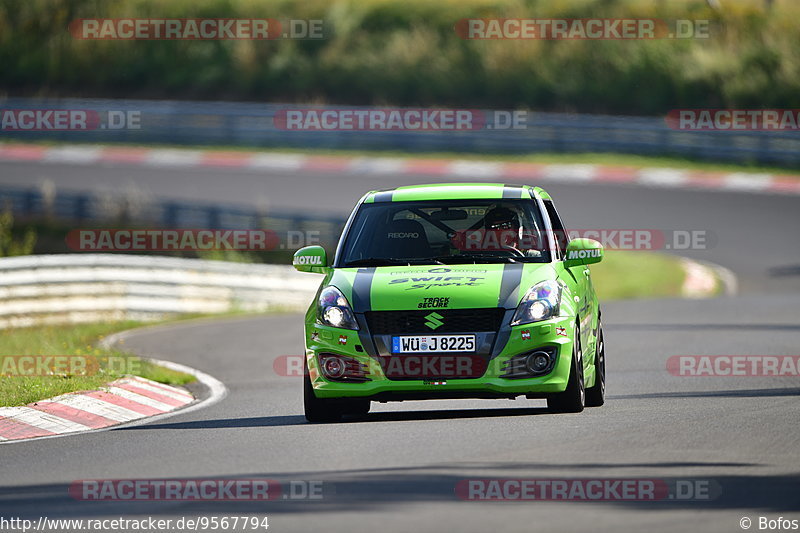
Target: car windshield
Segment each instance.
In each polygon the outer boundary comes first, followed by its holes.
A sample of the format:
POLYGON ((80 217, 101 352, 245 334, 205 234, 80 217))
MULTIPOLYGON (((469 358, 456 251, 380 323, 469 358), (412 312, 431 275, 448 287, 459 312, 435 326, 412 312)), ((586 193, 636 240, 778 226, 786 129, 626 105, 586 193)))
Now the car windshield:
POLYGON ((515 199, 487 200, 448 200, 362 204, 355 216, 345 239, 338 265, 343 267, 424 264, 494 263, 525 262, 550 262, 550 255, 541 214, 536 203, 531 200, 515 199))

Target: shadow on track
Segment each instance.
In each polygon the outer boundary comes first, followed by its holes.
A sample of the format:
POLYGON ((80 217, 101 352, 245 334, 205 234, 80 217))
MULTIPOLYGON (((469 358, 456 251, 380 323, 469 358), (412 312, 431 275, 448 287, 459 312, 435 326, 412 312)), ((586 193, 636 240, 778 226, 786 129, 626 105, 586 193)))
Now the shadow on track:
MULTIPOLYGON (((360 423, 394 421, 445 420, 452 419, 527 416, 550 414, 546 408, 499 408, 493 409, 434 410, 430 411, 392 411, 371 413, 363 416, 349 416, 344 419, 348 423, 360 423)), ((172 423, 154 424, 119 428, 112 431, 171 429, 215 429, 253 427, 271 427, 304 425, 308 424, 303 416, 299 415, 275 416, 202 420, 172 423)))
POLYGON ((787 388, 781 389, 777 388, 773 389, 750 389, 728 390, 693 391, 648 393, 624 395, 608 395, 607 400, 647 399, 664 398, 710 398, 719 397, 742 398, 769 397, 781 397, 800 396, 800 388, 787 388))
POLYGON ((730 330, 752 334, 752 331, 793 331, 800 330, 800 324, 706 324, 702 323, 684 324, 663 324, 633 323, 608 323, 604 322, 603 325, 604 330, 614 330, 618 329, 631 330, 677 331, 694 330, 730 330))
MULTIPOLYGON (((70 496, 70 483, 61 483, 0 487, 0 514, 29 518, 36 518, 46 508, 48 517, 107 517, 139 515, 160 517, 214 513, 335 513, 388 511, 407 504, 470 505, 456 495, 456 487, 468 479, 492 479, 503 478, 544 479, 631 478, 625 467, 647 468, 647 474, 637 477, 662 480, 670 485, 679 480, 696 479, 707 480, 720 488, 715 498, 707 500, 664 499, 655 501, 616 500, 612 501, 576 501, 564 502, 567 507, 585 505, 614 507, 631 510, 710 509, 769 512, 792 512, 797 510, 800 473, 765 476, 727 474, 731 463, 690 463, 691 475, 677 471, 688 466, 683 463, 654 463, 647 465, 628 465, 616 463, 557 463, 527 464, 515 462, 499 463, 488 462, 451 464, 364 470, 337 470, 290 472, 250 472, 219 476, 214 479, 268 479, 277 481, 284 485, 302 480, 322 481, 322 499, 284 499, 281 495, 272 501, 83 501, 70 496)), ((528 501, 504 505, 549 505, 528 501)))

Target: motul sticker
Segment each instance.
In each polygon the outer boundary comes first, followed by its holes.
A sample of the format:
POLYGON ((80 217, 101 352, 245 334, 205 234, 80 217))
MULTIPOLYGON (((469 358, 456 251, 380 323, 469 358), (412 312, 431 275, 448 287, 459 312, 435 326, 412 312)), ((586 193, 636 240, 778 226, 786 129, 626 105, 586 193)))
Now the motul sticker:
POLYGON ((592 249, 590 250, 577 250, 570 251, 568 255, 568 259, 583 259, 593 257, 601 257, 601 249, 592 249))

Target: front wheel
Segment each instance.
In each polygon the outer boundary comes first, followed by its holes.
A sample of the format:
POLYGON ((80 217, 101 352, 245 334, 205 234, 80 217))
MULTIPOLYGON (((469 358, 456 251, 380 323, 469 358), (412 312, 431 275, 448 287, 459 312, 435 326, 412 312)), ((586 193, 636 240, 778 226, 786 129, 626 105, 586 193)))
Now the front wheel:
POLYGON ((317 398, 313 389, 307 367, 306 368, 304 378, 304 412, 307 422, 316 423, 337 422, 341 420, 343 413, 340 405, 334 400, 317 398))
POLYGON ((360 399, 352 399, 345 402, 342 408, 343 413, 345 414, 357 416, 364 416, 369 413, 371 405, 370 400, 360 399))
POLYGON ((604 341, 602 324, 598 324, 598 335, 595 356, 595 384, 586 390, 586 406, 591 407, 598 407, 604 405, 606 378, 604 341))
POLYGON ((575 413, 582 412, 584 408, 586 400, 586 394, 584 381, 582 351, 580 341, 580 331, 577 324, 574 331, 573 350, 571 360, 570 373, 566 389, 562 392, 547 398, 548 409, 552 412, 557 413, 575 413))

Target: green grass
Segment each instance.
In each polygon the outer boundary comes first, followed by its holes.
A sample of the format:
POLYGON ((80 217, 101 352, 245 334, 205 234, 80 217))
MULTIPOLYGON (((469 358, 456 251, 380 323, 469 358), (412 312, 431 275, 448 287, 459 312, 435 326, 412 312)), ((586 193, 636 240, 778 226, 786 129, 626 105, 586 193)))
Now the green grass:
POLYGON ((685 274, 678 258, 664 254, 640 251, 606 251, 602 262, 590 266, 593 281, 599 300, 638 299, 674 297, 680 297, 685 274))
POLYGON ((96 389, 124 375, 124 370, 130 370, 142 377, 163 383, 180 385, 195 381, 193 376, 161 367, 120 350, 106 350, 98 347, 97 343, 108 334, 142 325, 138 322, 127 321, 123 322, 20 328, 0 331, 0 369, 21 368, 17 361, 3 356, 46 355, 87 356, 87 359, 73 357, 73 361, 89 361, 87 371, 71 368, 67 364, 55 369, 53 375, 19 376, 18 372, 6 373, 0 372, 0 406, 15 406, 24 405, 43 399, 71 392, 96 389), (94 366, 93 361, 98 361, 98 367, 94 366))

